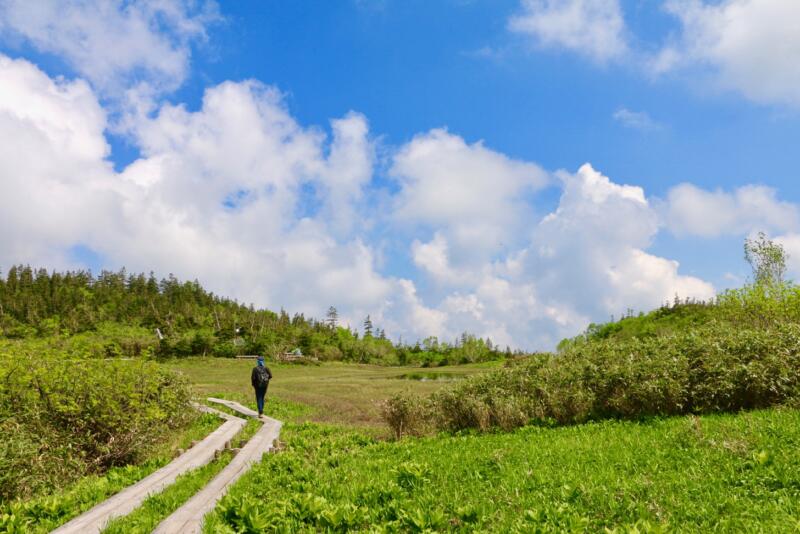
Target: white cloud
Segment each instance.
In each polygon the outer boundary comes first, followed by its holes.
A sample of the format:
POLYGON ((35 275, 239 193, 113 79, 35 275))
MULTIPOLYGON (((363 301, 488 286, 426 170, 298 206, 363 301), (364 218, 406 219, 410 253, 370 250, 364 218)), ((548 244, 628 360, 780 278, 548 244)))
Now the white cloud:
POLYGON ((703 2, 699 0, 671 0, 664 5, 667 11, 677 17, 682 28, 674 42, 664 48, 653 61, 652 67, 657 73, 692 66, 711 67, 718 83, 724 87, 738 91, 756 102, 787 104, 800 107, 800 64, 797 60, 800 55, 800 2, 789 0, 725 0, 717 2, 703 2))
POLYGON ((450 338, 456 334, 447 329, 446 322, 448 318, 446 312, 425 306, 418 294, 414 283, 410 280, 399 279, 393 298, 388 302, 393 312, 388 318, 383 314, 379 315, 386 323, 390 333, 395 336, 399 335, 410 341, 430 336, 437 336, 444 339, 450 338))
POLYGON ((800 226, 800 212, 796 205, 779 200, 775 189, 758 185, 747 185, 730 192, 720 190, 712 191, 703 190, 691 184, 685 183, 672 188, 660 208, 665 225, 677 236, 692 235, 710 238, 725 235, 744 235, 757 230, 785 232, 797 230, 800 226))
POLYGON ((130 197, 138 212, 127 233, 131 242, 101 251, 137 269, 180 262, 173 272, 194 273, 224 293, 274 307, 282 306, 318 316, 331 304, 338 306, 343 317, 359 319, 369 313, 379 317, 393 293, 398 290, 398 281, 378 274, 374 250, 352 229, 352 220, 357 217, 364 186, 371 180, 372 148, 364 118, 353 113, 333 122, 333 139, 329 143, 319 128, 302 128, 287 111, 280 92, 252 81, 239 83, 228 82, 207 90, 200 110, 191 113, 181 106, 164 105, 153 119, 141 119, 133 131, 143 156, 120 176, 129 184, 136 184, 130 197), (325 202, 303 196, 307 190, 334 191, 323 195, 325 202))
POLYGON ((530 269, 538 271, 538 286, 543 298, 566 305, 587 317, 601 317, 605 314, 618 314, 629 308, 646 310, 656 306, 677 293, 684 297, 711 298, 714 289, 702 280, 678 274, 678 263, 644 252, 658 231, 658 216, 639 187, 615 184, 586 164, 574 175, 563 173, 564 191, 558 209, 542 221, 534 241, 537 250, 547 249, 547 253, 534 255, 527 260, 530 269))
POLYGON ((30 63, 0 55, 0 194, 0 252, 4 263, 17 259, 45 265, 69 263, 65 246, 94 233, 94 217, 114 219, 109 209, 115 195, 109 173, 110 165, 103 160, 110 150, 103 135, 107 117, 88 85, 81 81, 54 81, 30 63))
POLYGON ((166 273, 200 281, 215 292, 269 307, 321 316, 330 304, 338 307, 343 320, 357 326, 367 313, 392 336, 412 340, 432 334, 449 341, 465 330, 514 347, 550 348, 564 336, 577 334, 590 320, 603 320, 628 308, 648 309, 675 295, 709 298, 714 288, 700 280, 680 274, 678 263, 646 252, 659 227, 659 216, 640 187, 616 184, 586 164, 575 174, 557 173, 563 190, 558 208, 542 219, 534 214, 531 197, 551 180, 536 164, 517 160, 439 129, 420 135, 393 152, 390 171, 399 189, 386 205, 386 215, 377 214, 368 206, 385 195, 373 182, 374 151, 365 117, 351 113, 332 122, 330 136, 320 128, 303 126, 288 112, 281 92, 257 82, 223 83, 208 89, 197 111, 165 103, 151 116, 133 116, 129 131, 142 157, 118 173, 108 161, 107 116, 88 83, 53 79, 28 62, 0 57, 0 224, 15 231, 0 234, 0 263, 23 262, 59 268, 74 266, 69 250, 79 243, 99 253, 105 266, 166 273), (422 277, 401 277, 381 272, 378 247, 365 229, 378 224, 390 224, 393 232, 412 236, 409 252, 422 277))
POLYGON ((562 337, 577 334, 590 320, 601 321, 632 308, 647 311, 676 295, 706 299, 713 297, 714 288, 702 280, 680 274, 677 262, 645 252, 659 229, 659 216, 640 187, 616 184, 586 164, 576 174, 558 173, 564 187, 558 208, 530 228, 526 242, 499 260, 484 260, 483 264, 464 266, 449 261, 449 242, 444 231, 437 232, 429 243, 414 242, 412 251, 415 263, 441 286, 440 291, 429 294, 428 301, 447 315, 443 330, 456 334, 464 330, 491 337, 496 343, 532 347, 553 347, 562 337))
POLYGON ((787 260, 787 269, 789 277, 797 281, 800 279, 800 233, 788 233, 786 234, 775 237, 775 241, 783 246, 788 257, 787 260))
POLYGON ((325 168, 321 175, 322 190, 320 195, 324 203, 324 217, 329 227, 339 235, 347 235, 359 222, 363 222, 358 213, 358 208, 364 197, 364 189, 368 186, 371 179, 375 156, 373 146, 368 137, 368 126, 366 118, 362 115, 351 112, 344 118, 332 121, 332 128, 334 136, 330 154, 325 168))
POLYGON ((525 227, 530 224, 532 217, 530 203, 526 197, 545 186, 550 179, 538 165, 511 159, 487 148, 480 142, 468 145, 462 138, 442 130, 433 130, 425 134, 418 135, 395 154, 390 172, 399 182, 401 189, 395 200, 395 219, 402 225, 422 225, 439 229, 450 247, 450 261, 458 264, 486 258, 520 241, 525 227))
POLYGON ((645 112, 637 112, 623 107, 616 110, 612 116, 617 121, 629 128, 647 132, 660 130, 663 126, 652 118, 645 112))
MULTIPOLYGON (((693 79, 724 89, 735 91, 756 102, 800 107, 800 45, 800 2, 792 0, 666 0, 662 8, 677 20, 678 28, 662 43, 649 42, 645 36, 638 40, 630 39, 620 0, 521 0, 521 11, 510 19, 508 26, 512 32, 528 36, 540 47, 566 49, 600 63, 623 61, 656 75, 672 72, 687 72, 693 79)), ((620 121, 644 124, 638 118, 621 116, 620 121)))
POLYGON ((98 253, 107 267, 125 266, 134 271, 170 272, 187 279, 198 278, 213 291, 245 301, 320 317, 331 303, 356 324, 369 312, 394 327, 392 333, 410 338, 441 326, 441 312, 424 307, 412 282, 381 275, 376 269, 375 251, 358 235, 345 229, 337 235, 328 230, 326 208, 316 214, 302 214, 303 187, 341 187, 347 193, 327 199, 337 208, 356 216, 362 185, 370 179, 371 146, 363 117, 351 114, 333 123, 333 140, 329 142, 319 128, 302 128, 288 113, 279 92, 254 82, 225 83, 207 90, 200 110, 191 113, 181 106, 164 105, 152 119, 140 118, 132 132, 143 156, 118 174, 105 159, 109 149, 103 136, 107 118, 87 83, 55 81, 26 61, 0 58, 0 226, 15 229, 0 236, 0 261, 4 266, 16 261, 61 268, 75 266, 69 250, 79 243, 98 253))
POLYGON ((598 63, 602 63, 621 58, 626 55, 628 49, 625 39, 625 25, 619 0, 522 0, 522 11, 509 20, 510 31, 530 36, 537 45, 544 47, 562 47, 585 56, 598 63))
POLYGON ((450 284, 459 283, 469 277, 469 273, 460 273, 454 270, 450 265, 448 254, 448 244, 442 233, 436 233, 433 239, 427 243, 423 243, 418 240, 414 240, 411 247, 412 257, 415 264, 429 274, 438 281, 450 284))
POLYGON ((137 0, 133 1, 109 0, 60 1, 56 0, 4 0, 0 5, 0 34, 7 39, 23 39, 42 52, 54 54, 64 59, 79 73, 105 94, 120 92, 143 80, 155 90, 172 90, 181 84, 188 74, 191 43, 205 40, 207 25, 218 18, 216 4, 210 0, 196 2, 188 0, 166 1, 137 0))

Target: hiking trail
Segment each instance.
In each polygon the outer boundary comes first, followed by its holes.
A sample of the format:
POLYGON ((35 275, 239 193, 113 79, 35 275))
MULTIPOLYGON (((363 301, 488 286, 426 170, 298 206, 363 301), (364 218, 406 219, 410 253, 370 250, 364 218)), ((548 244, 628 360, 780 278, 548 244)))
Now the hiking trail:
MULTIPOLYGON (((213 509, 218 501, 223 497, 231 484, 248 471, 251 466, 261 460, 262 456, 274 447, 275 442, 279 436, 282 422, 265 416, 264 422, 261 428, 223 469, 207 485, 158 525, 153 534, 201 534, 205 515, 213 509)), ((258 413, 236 402, 208 397, 208 401, 221 404, 246 416, 258 418, 258 413)))
MULTIPOLYGON (((140 506, 147 497, 160 492, 175 482, 178 476, 209 463, 219 451, 230 447, 230 442, 246 423, 245 419, 199 404, 195 408, 202 411, 215 414, 224 420, 223 424, 190 449, 168 464, 136 483, 126 488, 54 530, 50 534, 98 534, 113 519, 127 515, 140 506)), ((226 493, 228 488, 267 452, 272 449, 280 433, 282 422, 265 416, 261 428, 241 449, 227 465, 203 488, 158 525, 153 532, 161 534, 198 534, 202 532, 204 517, 226 493)), ((256 412, 236 402, 210 397, 207 401, 222 405, 247 417, 258 418, 256 412)))

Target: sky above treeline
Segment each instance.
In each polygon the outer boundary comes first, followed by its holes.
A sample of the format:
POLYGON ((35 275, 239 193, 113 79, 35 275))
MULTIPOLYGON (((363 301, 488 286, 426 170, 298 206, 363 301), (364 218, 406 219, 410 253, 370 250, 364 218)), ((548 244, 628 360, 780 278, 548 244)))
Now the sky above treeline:
POLYGON ((464 330, 511 348, 550 349, 563 337, 631 310, 649 310, 675 297, 709 299, 718 291, 745 283, 750 272, 742 253, 743 239, 762 230, 788 249, 790 276, 800 275, 800 148, 800 2, 789 0, 562 0, 112 1, 0 0, 0 272, 19 262, 52 269, 120 269, 199 280, 206 288, 249 304, 322 318, 331 304, 356 329, 367 315, 392 338, 411 342, 432 335, 451 342, 464 330))

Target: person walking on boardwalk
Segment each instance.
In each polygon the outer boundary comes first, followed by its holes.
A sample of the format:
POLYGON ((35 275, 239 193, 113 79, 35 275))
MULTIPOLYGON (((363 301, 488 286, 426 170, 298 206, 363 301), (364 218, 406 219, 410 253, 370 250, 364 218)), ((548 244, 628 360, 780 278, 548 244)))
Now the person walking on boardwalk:
POLYGON ((255 390, 258 412, 260 418, 263 414, 265 397, 272 374, 268 367, 265 366, 263 357, 259 356, 257 359, 257 363, 251 373, 251 383, 255 390))

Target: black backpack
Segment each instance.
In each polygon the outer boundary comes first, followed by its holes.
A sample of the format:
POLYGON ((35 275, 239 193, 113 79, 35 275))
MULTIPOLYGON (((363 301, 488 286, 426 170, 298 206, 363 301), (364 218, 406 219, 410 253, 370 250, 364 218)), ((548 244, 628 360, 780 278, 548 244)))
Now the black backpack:
POLYGON ((263 366, 259 366, 255 368, 255 378, 256 386, 261 387, 267 386, 270 379, 271 375, 267 368, 263 366))

